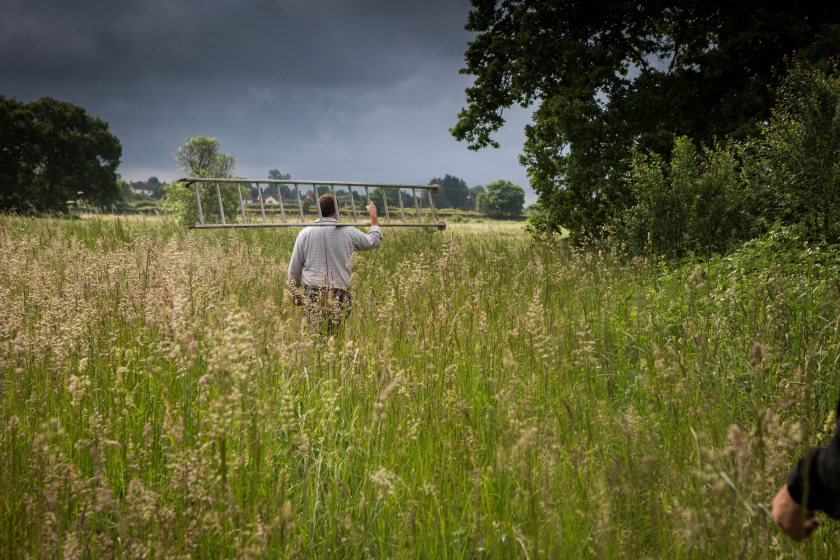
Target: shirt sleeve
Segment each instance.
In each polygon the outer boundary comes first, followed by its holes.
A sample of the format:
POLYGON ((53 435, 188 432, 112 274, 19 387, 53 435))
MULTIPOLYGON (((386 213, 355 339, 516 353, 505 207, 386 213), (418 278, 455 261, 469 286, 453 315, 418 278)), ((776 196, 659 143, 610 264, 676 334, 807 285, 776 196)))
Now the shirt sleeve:
POLYGON ((352 235, 353 248, 360 251, 371 250, 379 246, 382 238, 381 228, 378 226, 370 226, 368 233, 366 234, 355 228, 351 229, 354 233, 352 235))
MULTIPOLYGON (((789 475, 787 481, 788 490, 792 498, 800 505, 805 505, 808 509, 824 511, 828 516, 840 520, 840 425, 838 425, 828 446, 812 448, 798 463, 796 467, 789 475)), ((840 420, 840 410, 838 410, 838 420, 840 420)))
POLYGON ((296 239, 288 268, 288 273, 293 279, 295 283, 295 286, 300 287, 304 262, 304 252, 302 246, 303 232, 300 233, 296 239))

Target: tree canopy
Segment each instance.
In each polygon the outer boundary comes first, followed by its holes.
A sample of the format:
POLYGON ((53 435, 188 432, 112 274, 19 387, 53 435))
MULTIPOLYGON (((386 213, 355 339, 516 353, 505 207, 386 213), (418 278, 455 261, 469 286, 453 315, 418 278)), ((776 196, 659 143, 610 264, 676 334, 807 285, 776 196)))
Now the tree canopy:
MULTIPOLYGON (((198 135, 188 139, 178 150, 175 155, 179 171, 190 177, 209 178, 231 178, 235 163, 234 156, 219 152, 220 143, 219 139, 198 135)), ((186 223, 194 223, 198 221, 198 216, 194 191, 177 182, 173 182, 167 190, 164 203, 167 208, 176 214, 186 223)), ((207 220, 218 220, 220 216, 215 184, 203 183, 199 187, 204 215, 207 220)), ((220 193, 226 220, 233 222, 236 218, 239 201, 236 189, 220 187, 220 193)))
POLYGON ((497 180, 487 184, 485 191, 477 194, 476 206, 479 212, 491 218, 502 219, 519 217, 521 215, 524 203, 524 190, 519 186, 507 180, 497 180))
POLYGON ((516 105, 534 108, 533 123, 526 127, 526 140, 521 160, 527 166, 531 184, 538 195, 538 228, 557 229, 564 226, 576 233, 599 234, 602 224, 634 202, 622 180, 633 148, 669 157, 676 134, 707 143, 722 137, 741 138, 753 134, 768 117, 787 57, 796 51, 801 58, 820 61, 840 53, 840 5, 835 3, 746 0, 740 2, 630 1, 599 1, 584 3, 567 0, 475 0, 465 28, 476 33, 465 54, 466 65, 462 73, 475 75, 475 81, 466 91, 466 107, 461 110, 451 133, 474 149, 498 145, 492 136, 504 123, 504 110, 516 105))
POLYGON ((428 184, 437 184, 441 186, 440 190, 433 195, 435 205, 440 208, 448 208, 467 209, 468 189, 466 182, 462 179, 447 173, 443 178, 436 177, 430 180, 428 184))
POLYGON ((90 115, 79 106, 49 98, 27 103, 0 96, 0 210, 19 212, 62 212, 67 210, 67 201, 80 199, 99 207, 107 207, 120 203, 122 194, 117 181, 117 171, 122 151, 120 142, 110 131, 107 123, 90 115))
MULTIPOLYGON (((277 169, 271 169, 268 173, 268 178, 271 180, 288 180, 292 178, 290 174, 284 173, 277 169)), ((292 198, 294 195, 292 188, 284 184, 279 186, 279 190, 275 190, 275 192, 279 192, 283 198, 292 198)), ((258 196, 255 190, 255 196, 258 196)))
POLYGON ((477 206, 477 197, 481 194, 486 192, 485 186, 480 185, 474 186, 469 188, 467 200, 467 210, 475 210, 477 206))

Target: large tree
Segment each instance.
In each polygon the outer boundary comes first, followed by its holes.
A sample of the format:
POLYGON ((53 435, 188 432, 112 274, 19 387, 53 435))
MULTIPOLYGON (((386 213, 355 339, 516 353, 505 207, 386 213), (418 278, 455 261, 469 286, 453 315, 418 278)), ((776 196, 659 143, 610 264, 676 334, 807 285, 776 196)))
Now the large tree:
POLYGON ((110 131, 107 123, 90 115, 82 107, 50 98, 43 98, 34 102, 26 103, 0 96, 0 210, 23 212, 60 212, 67 211, 67 201, 81 199, 92 205, 105 208, 120 204, 122 196, 116 171, 120 160, 122 149, 119 141, 110 131))
POLYGON ((504 123, 503 111, 515 105, 534 108, 533 123, 526 127, 526 141, 521 160, 527 167, 531 184, 539 196, 539 226, 551 228, 567 227, 576 233, 597 234, 608 218, 632 202, 621 180, 633 146, 668 157, 675 135, 685 135, 706 143, 717 137, 752 135, 758 123, 767 119, 786 59, 797 50, 802 59, 823 60, 840 51, 840 4, 814 1, 793 2, 746 0, 738 2, 636 1, 514 0, 475 0, 466 27, 477 34, 466 50, 466 66, 461 73, 475 75, 475 81, 466 91, 467 102, 451 132, 457 139, 467 141, 471 150, 498 145, 492 136, 504 123))

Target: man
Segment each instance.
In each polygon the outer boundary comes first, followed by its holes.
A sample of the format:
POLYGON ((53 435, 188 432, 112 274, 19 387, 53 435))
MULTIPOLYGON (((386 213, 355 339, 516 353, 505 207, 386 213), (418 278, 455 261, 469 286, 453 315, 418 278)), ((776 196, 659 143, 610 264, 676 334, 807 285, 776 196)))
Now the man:
POLYGON ((799 462, 796 467, 789 475, 786 483, 773 499, 772 516, 781 529, 793 539, 798 541, 809 537, 819 525, 819 521, 814 516, 814 510, 821 510, 834 519, 840 519, 840 402, 837 403, 835 432, 828 446, 814 448, 803 458, 799 462))
POLYGON ((351 309, 350 281, 351 273, 351 258, 354 251, 372 250, 379 246, 382 236, 375 204, 371 202, 365 207, 370 217, 370 227, 367 234, 353 227, 339 226, 335 200, 331 194, 320 196, 318 202, 322 217, 315 223, 322 224, 336 224, 305 227, 299 234, 296 240, 288 269, 290 279, 298 289, 303 287, 303 295, 298 292, 295 297, 296 303, 304 306, 311 326, 318 330, 326 321, 328 333, 333 334, 351 309))

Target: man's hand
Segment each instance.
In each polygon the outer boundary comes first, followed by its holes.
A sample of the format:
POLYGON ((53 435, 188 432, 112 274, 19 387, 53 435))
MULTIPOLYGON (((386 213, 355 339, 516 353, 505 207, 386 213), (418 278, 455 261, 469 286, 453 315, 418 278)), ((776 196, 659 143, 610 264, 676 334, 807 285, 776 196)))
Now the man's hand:
POLYGON ((811 536, 814 531, 820 524, 819 520, 814 517, 814 511, 807 511, 794 501, 789 492, 786 483, 779 491, 772 501, 772 516, 783 532, 796 541, 800 541, 811 536))
POLYGON ((370 215, 371 225, 378 225, 378 218, 377 209, 375 203, 371 201, 367 204, 366 209, 369 215, 370 215))

